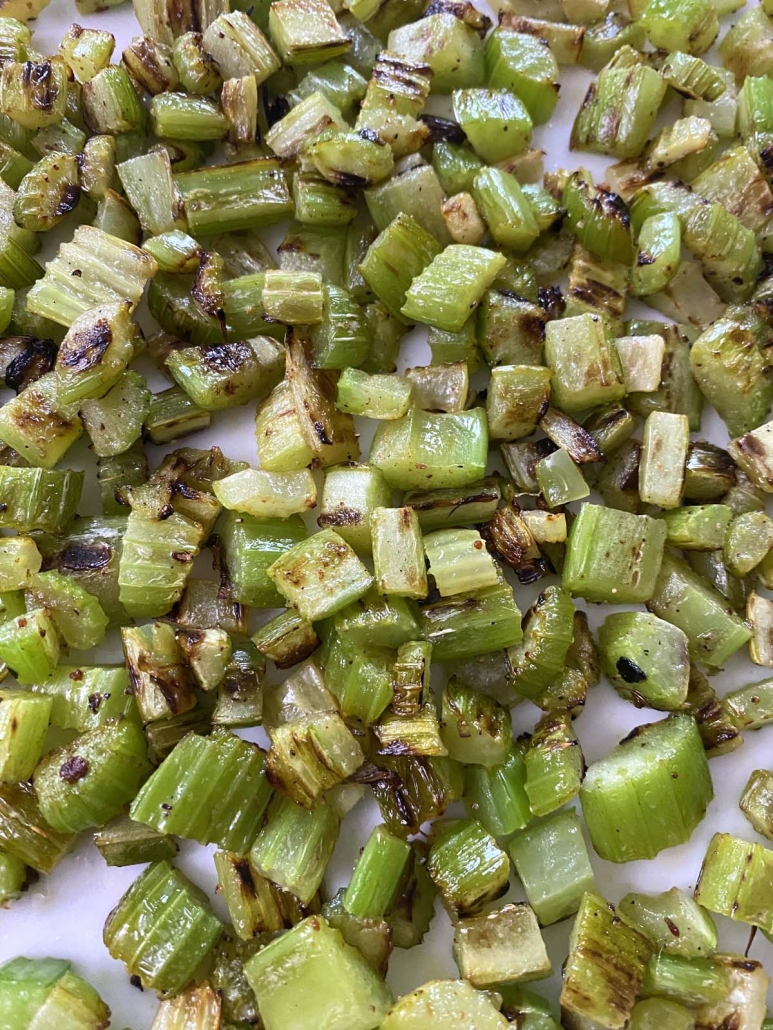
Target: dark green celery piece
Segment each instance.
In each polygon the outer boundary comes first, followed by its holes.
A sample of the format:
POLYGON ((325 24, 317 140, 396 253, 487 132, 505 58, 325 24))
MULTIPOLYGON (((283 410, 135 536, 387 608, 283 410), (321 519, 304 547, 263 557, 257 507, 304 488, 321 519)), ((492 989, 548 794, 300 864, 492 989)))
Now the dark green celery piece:
POLYGON ((539 816, 548 815, 577 795, 584 774, 585 764, 579 741, 574 731, 571 718, 568 712, 555 712, 543 716, 538 723, 529 741, 524 760, 526 771, 526 781, 525 788, 533 814, 539 816))
POLYGON ((223 930, 223 926, 210 911, 207 897, 166 860, 150 865, 130 887, 108 918, 103 933, 104 943, 113 958, 124 962, 130 974, 138 977, 143 986, 167 993, 179 991, 191 978, 201 962, 210 952, 223 930))
POLYGON ((76 1030, 99 1030, 109 1025, 110 1010, 91 985, 70 971, 70 962, 51 958, 29 959, 20 957, 12 959, 0 966, 0 1007, 6 1027, 29 1028, 36 1024, 43 1026, 64 1026, 68 1024, 76 1030))
POLYGON ((527 147, 531 137, 532 121, 525 104, 512 92, 506 89, 491 89, 474 88, 457 90, 453 95, 453 108, 455 117, 461 126, 473 148, 484 161, 494 163, 522 152, 527 147))
POLYGON ((212 411, 240 406, 265 396, 276 384, 283 374, 281 346, 266 336, 240 342, 220 343, 174 350, 167 359, 166 365, 174 379, 198 406, 208 411, 212 411))
POLYGON ((651 952, 650 944, 637 930, 626 925, 616 914, 614 906, 590 889, 583 895, 569 941, 569 955, 564 971, 564 977, 560 1000, 563 1015, 577 1026, 623 1027, 627 1024, 643 982, 651 952))
POLYGON ((751 638, 751 632, 733 611, 729 609, 723 598, 714 590, 682 560, 665 554, 655 586, 648 600, 649 609, 661 618, 682 630, 688 638, 692 657, 711 667, 720 667, 751 638))
POLYGON ((642 612, 625 612, 608 616, 599 631, 598 640, 602 669, 619 694, 639 707, 648 707, 663 711, 680 711, 687 698, 690 666, 687 638, 682 630, 650 613, 642 612))
POLYGON ((463 793, 464 777, 462 767, 446 757, 434 755, 428 756, 379 756, 377 768, 383 772, 372 781, 373 791, 380 809, 382 818, 392 833, 402 836, 417 833, 421 824, 441 816, 451 803, 460 799, 463 793))
POLYGON ((450 663, 516 645, 522 640, 521 616, 514 599, 512 589, 503 579, 500 584, 477 592, 429 602, 421 607, 421 625, 424 636, 433 646, 433 658, 439 662, 450 663))
POLYGON ((533 700, 539 697, 544 691, 563 671, 567 653, 574 637, 574 617, 575 609, 569 594, 560 587, 551 586, 541 593, 526 615, 523 642, 508 653, 513 669, 513 687, 522 696, 533 700))
POLYGON ((221 1014, 224 1021, 222 1030, 242 1030, 246 1026, 259 1025, 260 1018, 256 999, 244 972, 244 963, 265 945, 265 938, 260 936, 249 941, 240 940, 232 928, 226 927, 213 952, 210 980, 212 985, 221 995, 221 1014))
POLYGON ((483 765, 487 767, 499 765, 506 760, 512 739, 510 712, 489 696, 465 686, 453 677, 443 692, 441 703, 441 738, 451 758, 465 764, 483 765))
POLYGON ((542 927, 566 918, 579 908, 584 893, 594 888, 594 876, 578 816, 574 810, 569 809, 553 814, 517 834, 509 843, 508 847, 518 876, 542 927))
POLYGON ((259 158, 237 164, 208 167, 177 175, 174 179, 182 197, 190 231, 195 235, 255 228, 279 221, 292 213, 292 200, 279 161, 269 158, 259 158))
POLYGON ((389 36, 389 49, 416 63, 429 65, 432 71, 432 92, 446 94, 458 88, 483 85, 485 78, 484 49, 482 39, 488 24, 488 19, 473 8, 470 12, 472 24, 467 23, 465 17, 457 17, 455 12, 445 11, 441 9, 438 13, 430 13, 422 19, 393 30, 389 36))
POLYGON ((613 57, 590 86, 573 125, 570 143, 572 149, 610 155, 617 158, 633 158, 640 153, 652 129, 667 88, 665 81, 654 69, 644 64, 641 56, 629 46, 623 46, 613 57), (624 96, 625 117, 621 117, 624 96))
POLYGON ((695 957, 690 959, 658 951, 650 959, 641 992, 643 997, 664 997, 676 1002, 693 1008, 718 1002, 727 996, 729 985, 722 966, 715 959, 695 957))
POLYGON ((686 959, 712 956, 717 949, 717 929, 711 916, 687 894, 675 886, 669 891, 656 895, 627 893, 617 906, 620 915, 649 939, 655 948, 686 959))
POLYGON ((653 857, 666 848, 686 842, 702 819, 714 793, 704 749, 695 721, 689 715, 673 714, 663 721, 641 726, 604 757, 589 767, 579 793, 586 822, 595 850, 603 857, 615 863, 653 857))
POLYGON ((250 850, 250 863, 255 870, 281 887, 296 895, 302 903, 308 904, 319 889, 338 837, 340 821, 333 804, 323 803, 309 811, 278 793, 269 808, 267 821, 258 834, 250 850))
POLYGON ((51 699, 25 691, 0 692, 0 783, 14 783, 30 779, 42 752, 51 712, 51 699))
POLYGON ((506 892, 509 874, 509 860, 506 854, 475 819, 468 819, 444 823, 436 823, 434 827, 435 839, 429 854, 427 869, 438 888, 444 903, 450 911, 461 917, 473 915, 506 892))
POLYGON ((219 529, 226 564, 234 598, 241 603, 257 607, 279 607, 282 603, 279 593, 268 575, 268 569, 278 557, 306 538, 306 530, 299 516, 287 519, 258 520, 250 516, 226 511, 219 529))
POLYGON ((108 823, 94 834, 94 843, 109 867, 122 867, 174 858, 180 849, 171 836, 159 833, 144 825, 135 822, 126 815, 120 815, 108 823))
POLYGON ((676 215, 672 212, 664 212, 646 219, 639 233, 637 242, 638 251, 632 272, 631 290, 634 296, 645 296, 662 291, 673 278, 678 269, 681 255, 681 225, 676 215))
POLYGON ((640 516, 587 503, 583 505, 569 532, 564 570, 564 588, 590 601, 613 603, 634 603, 649 600, 658 589, 660 571, 666 535, 666 525, 647 516, 640 516))
POLYGON ((507 365, 538 366, 542 364, 547 314, 542 307, 530 300, 514 294, 507 288, 488 290, 484 295, 476 315, 476 339, 482 353, 489 366, 507 365))
POLYGON ((203 844, 213 842, 230 850, 244 852, 255 838, 272 793, 266 774, 265 754, 255 745, 242 740, 224 729, 216 729, 209 738, 190 733, 176 747, 163 764, 150 778, 137 795, 130 809, 131 819, 147 824, 158 831, 196 840, 203 844))
POLYGON ((757 832, 769 840, 773 840, 773 775, 770 771, 763 769, 753 771, 745 787, 739 803, 742 812, 757 832))
POLYGON ((535 914, 528 904, 521 902, 506 905, 489 913, 465 918, 455 924, 453 952, 461 976, 479 990, 496 989, 499 985, 542 979, 550 975, 552 970, 535 914))
POLYGON ((497 838, 509 838, 517 831, 527 826, 531 819, 531 812, 525 788, 526 780, 526 768, 524 762, 523 748, 511 744, 508 756, 501 764, 490 766, 470 765, 465 768, 465 781, 464 802, 470 816, 476 818, 491 835, 497 838))
POLYGON ((510 89, 523 101, 534 124, 539 125, 549 121, 555 107, 558 95, 558 64, 547 41, 530 34, 499 28, 487 39, 485 56, 488 86, 510 89))
POLYGON ((358 859, 343 899, 345 909, 354 916, 363 919, 380 919, 387 913, 396 899, 411 855, 411 845, 391 834, 385 825, 378 825, 374 829, 358 859))
POLYGON ((583 247, 606 262, 612 261, 629 264, 633 261, 635 252, 628 205, 618 195, 586 181, 580 172, 575 172, 568 180, 563 191, 563 203, 566 209, 568 224, 575 233, 583 247))
POLYGON ((314 1030, 321 1025, 335 1026, 344 1018, 350 1026, 368 1030, 379 1025, 392 1000, 392 993, 358 950, 345 942, 340 931, 331 927, 322 916, 311 916, 259 952, 244 965, 247 978, 255 993, 266 1030, 277 1030, 291 1021, 295 1030, 314 1030))
POLYGON ((399 213, 371 244, 359 266, 359 270, 370 288, 383 303, 392 315, 403 321, 402 308, 411 284, 440 252, 440 246, 432 235, 423 228, 408 213, 399 213))
POLYGON ((9 854, 17 858, 40 873, 49 874, 70 849, 74 840, 73 834, 59 832, 50 827, 42 815, 35 792, 29 783, 15 785, 0 786, 0 847, 9 854))
POLYGON ((35 771, 35 786, 41 811, 51 826, 58 831, 74 833, 89 827, 103 825, 116 815, 133 798, 152 769, 147 757, 147 743, 141 728, 131 719, 110 720, 64 747, 51 752, 39 763, 35 771))
POLYGON ((474 408, 464 412, 438 414, 415 409, 401 419, 380 424, 373 439, 370 460, 379 469, 390 486, 400 489, 443 488, 465 486, 480 480, 485 473, 488 447, 487 422, 484 409, 474 408))

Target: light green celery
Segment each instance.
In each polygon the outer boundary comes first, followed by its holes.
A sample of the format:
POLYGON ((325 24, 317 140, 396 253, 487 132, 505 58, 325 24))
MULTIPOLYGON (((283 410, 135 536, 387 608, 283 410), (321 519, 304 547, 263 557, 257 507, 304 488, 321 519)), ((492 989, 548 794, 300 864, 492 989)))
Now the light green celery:
POLYGON ((61 645, 56 625, 50 615, 43 609, 32 609, 24 615, 20 615, 0 624, 0 659, 12 670, 20 684, 31 684, 44 679, 53 672, 59 661, 61 645))
POLYGON ((487 695, 467 687, 453 677, 443 692, 441 703, 441 738, 451 758, 468 765, 498 766, 506 761, 512 744, 512 734, 508 710, 487 695))
POLYGON ((717 949, 717 929, 711 916, 687 894, 675 887, 668 891, 657 895, 629 893, 618 903, 618 911, 623 918, 647 937, 654 946, 667 952, 688 959, 711 956, 717 949))
POLYGON ((283 473, 275 473, 252 469, 246 469, 216 481, 213 485, 213 492, 225 509, 245 513, 259 519, 286 518, 294 514, 302 513, 316 506, 317 491, 313 478, 308 470, 283 473))
POLYGON ((473 915, 478 912, 489 902, 506 892, 509 872, 509 860, 506 854, 476 820, 469 819, 443 824, 435 824, 436 837, 429 854, 427 870, 436 884, 447 907, 460 916, 473 915))
POLYGON ((455 117, 465 132, 473 148, 483 160, 492 164, 519 153, 527 147, 531 137, 532 120, 524 103, 512 92, 506 89, 467 88, 454 91, 453 106, 455 117))
POLYGON ((585 767, 582 751, 573 727, 570 715, 566 712, 548 713, 540 719, 530 740, 524 757, 526 772, 526 791, 532 812, 538 816, 548 815, 576 796, 579 790, 585 767))
POLYGON ((337 406, 341 411, 354 415, 359 415, 378 420, 391 420, 405 417, 413 399, 413 389, 410 383, 400 376, 394 375, 371 375, 358 369, 348 367, 343 369, 337 384, 337 406))
POLYGON ((429 593, 425 562, 425 550, 418 517, 411 507, 396 508, 378 507, 371 514, 372 548, 376 586, 381 594, 422 599, 429 593))
POLYGON ((552 968, 534 912, 527 903, 509 904, 490 913, 459 920, 454 929, 454 957, 461 975, 475 987, 480 989, 493 988, 503 985, 542 979, 550 975, 552 968))
POLYGON ((298 545, 277 559, 267 573, 285 599, 296 608, 303 617, 310 621, 327 617, 361 596, 371 584, 373 579, 346 541, 332 530, 324 530, 298 545))
POLYGON ((694 720, 686 715, 674 714, 664 721, 643 726, 588 769, 580 793, 584 816, 595 848, 602 857, 617 863, 653 857, 666 848, 686 842, 702 818, 714 793, 703 746, 694 720))
POLYGON ((0 693, 0 783, 11 784, 30 779, 43 750, 43 745, 51 714, 52 703, 50 698, 37 696, 26 691, 10 691, 0 693))

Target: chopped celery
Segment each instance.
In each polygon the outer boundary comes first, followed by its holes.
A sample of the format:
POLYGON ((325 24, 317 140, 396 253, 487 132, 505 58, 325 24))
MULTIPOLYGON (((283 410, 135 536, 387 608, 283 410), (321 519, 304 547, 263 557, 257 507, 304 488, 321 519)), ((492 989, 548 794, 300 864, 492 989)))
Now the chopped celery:
POLYGON ((526 903, 507 905, 493 912, 463 919, 456 925, 454 935, 454 956, 462 976, 477 988, 483 989, 500 985, 541 979, 550 975, 552 969, 534 912, 526 903))
POLYGON ((717 949, 717 929, 711 916, 687 894, 675 887, 663 894, 653 895, 629 893, 618 903, 618 910, 621 916, 649 939, 654 946, 667 952, 688 959, 711 956, 717 949))
POLYGON ((757 832, 769 840, 773 840, 773 775, 768 770, 758 769, 751 774, 739 803, 741 810, 757 832))
POLYGON ((402 489, 445 488, 464 486, 476 482, 484 475, 487 462, 488 438, 487 421, 484 409, 474 408, 464 412, 438 414, 412 409, 404 418, 379 425, 371 447, 371 462, 380 470, 389 486, 402 489))
POLYGON ((344 539, 329 528, 298 544, 276 560, 268 570, 268 575, 282 596, 309 621, 324 618, 335 613, 362 595, 373 582, 373 578, 344 539))
POLYGON ((665 848, 686 842, 702 819, 713 792, 708 766, 700 736, 693 718, 682 714, 675 714, 660 722, 638 727, 630 736, 589 768, 580 791, 583 813, 595 848, 601 856, 616 863, 653 857, 665 848))
POLYGON ((487 992, 475 990, 466 980, 434 980, 401 997, 389 1011, 380 1030, 421 1030, 433 1024, 441 1026, 446 1030, 505 1030, 510 1025, 498 1011, 487 992))
POLYGON ((488 903, 506 892, 509 873, 509 859, 493 839, 475 819, 468 819, 435 826, 436 837, 429 854, 427 870, 439 889, 444 902, 450 910, 461 916, 472 915, 480 911, 488 903))
POLYGON ((773 903, 771 899, 771 867, 773 863, 773 853, 760 844, 752 843, 726 833, 716 833, 709 844, 695 890, 695 900, 710 911, 762 928, 766 933, 770 933, 773 923, 773 903))
POLYGON ((532 120, 525 104, 515 93, 507 89, 466 88, 454 91, 453 104, 455 117, 461 126, 473 148, 483 160, 494 163, 519 153, 527 147, 531 138, 532 120))

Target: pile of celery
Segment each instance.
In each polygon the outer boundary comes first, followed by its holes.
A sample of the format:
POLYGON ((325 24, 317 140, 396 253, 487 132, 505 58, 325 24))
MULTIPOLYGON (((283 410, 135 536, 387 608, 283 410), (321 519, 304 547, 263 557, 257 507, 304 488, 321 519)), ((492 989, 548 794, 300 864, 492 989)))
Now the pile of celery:
MULTIPOLYGON (((144 866, 105 920, 104 945, 138 985, 161 996, 153 1030, 497 1030, 766 1030, 767 973, 756 959, 720 951, 713 914, 742 922, 773 940, 773 851, 753 835, 773 842, 773 770, 754 770, 740 800, 749 840, 715 829, 702 866, 683 873, 695 889, 605 899, 598 861, 642 861, 690 840, 713 797, 709 760, 739 748, 744 734, 773 722, 773 677, 723 691, 720 671, 743 648, 762 669, 773 669, 773 524, 765 509, 773 481, 773 1, 714 0, 494 0, 498 25, 472 3, 438 0, 133 0, 141 32, 116 60, 110 31, 72 24, 52 57, 37 52, 29 25, 48 0, 0 2, 0 370, 7 390, 0 418, 0 905, 15 901, 89 835, 108 866, 144 866), (610 159, 603 183, 582 168, 546 172, 531 130, 551 123, 564 64, 595 73, 574 120, 571 148, 610 159), (451 919, 458 979, 434 980, 396 1001, 385 979, 392 950, 421 944, 439 901, 451 919), (605 756, 585 764, 581 713, 601 674, 622 699, 653 714, 605 756), (256 414, 253 464, 178 442, 248 404, 256 414), (378 817, 345 886, 336 892, 326 874, 347 814, 367 796, 378 817), (210 846, 229 924, 175 864, 179 838, 210 846), (414 325, 427 328, 429 364, 405 369, 400 345, 414 325), (568 954, 548 955, 542 929, 572 918, 568 954), (725 422, 726 448, 700 439, 704 402, 725 422), (561 965, 560 1017, 529 984, 549 976, 561 965), (89 652, 119 634, 124 662, 105 665, 89 652), (524 701, 533 731, 514 738, 510 708, 524 701), (62 242, 44 268, 37 253, 53 228, 62 242), (83 490, 95 459, 100 509, 83 490), (359 446, 365 418, 376 422, 368 455, 359 446), (661 316, 630 318, 629 296, 661 316)), ((0 1027, 4 1030, 102 1030, 111 1021, 106 1002, 63 960, 18 958, 0 966, 0 1027)), ((75 0, 88 15, 117 0, 75 0)))

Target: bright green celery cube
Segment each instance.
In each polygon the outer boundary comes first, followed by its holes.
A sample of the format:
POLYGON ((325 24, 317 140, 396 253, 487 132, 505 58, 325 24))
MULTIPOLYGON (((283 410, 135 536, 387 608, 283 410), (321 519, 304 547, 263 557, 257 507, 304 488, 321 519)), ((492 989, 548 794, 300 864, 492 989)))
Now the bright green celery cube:
POLYGON ((531 35, 500 28, 489 37, 486 48, 486 63, 488 86, 495 88, 505 88, 513 91, 525 105, 534 124, 539 125, 549 121, 558 99, 558 64, 549 45, 544 39, 531 35))
POLYGON ((0 625, 0 658, 14 672, 20 684, 29 684, 39 682, 46 679, 56 668, 60 657, 60 640, 54 621, 46 611, 41 609, 35 609, 0 625))
POLYGON ((518 253, 526 252, 539 235, 540 229, 531 205, 515 176, 499 168, 485 168, 476 175, 473 184, 473 194, 476 204, 496 243, 518 253))
POLYGON ((453 93, 453 106, 454 114, 475 151, 487 162, 494 163, 520 153, 528 146, 531 136, 532 120, 524 103, 512 92, 506 89, 479 89, 459 89, 453 93))
POLYGON ((645 515, 638 516, 631 513, 587 503, 581 509, 569 532, 564 570, 564 587, 572 593, 590 601, 623 604, 648 601, 653 595, 660 570, 666 538, 666 527, 662 522, 645 515))
POLYGON ((370 553, 372 544, 371 523, 372 512, 378 507, 390 506, 391 490, 379 469, 367 464, 334 466, 326 471, 318 520, 319 527, 334 529, 360 554, 370 553))
POLYGON ((246 976, 256 995, 265 1030, 371 1030, 380 1026, 392 1000, 392 993, 358 950, 345 942, 341 933, 330 926, 322 916, 311 916, 263 948, 245 964, 246 976))
POLYGON ((404 418, 379 425, 371 446, 371 461, 382 473, 388 485, 396 489, 446 488, 468 485, 481 479, 485 473, 488 457, 488 432, 486 414, 484 408, 474 408, 460 413, 434 413, 413 408, 404 418))
POLYGON ((481 39, 474 27, 451 11, 441 9, 439 13, 430 14, 394 30, 389 35, 388 50, 417 65, 429 65, 432 71, 431 90, 437 94, 446 94, 457 88, 483 85, 485 78, 484 53, 481 39))
POLYGON ((542 927, 557 922, 577 911, 584 892, 594 889, 594 876, 579 818, 572 808, 555 813, 517 834, 509 843, 509 851, 529 902, 534 909, 542 927))
POLYGON ((227 512, 223 518, 221 532, 230 579, 234 589, 234 600, 256 607, 279 607, 282 603, 281 596, 267 572, 277 558, 305 539, 307 535, 305 526, 299 516, 285 519, 258 520, 249 515, 227 512))
POLYGON ((447 247, 415 278, 407 292, 402 313, 408 320, 422 322, 450 332, 460 331, 506 263, 504 255, 482 247, 454 244, 447 247))
POLYGON ((372 584, 373 577, 346 541, 338 533, 328 529, 320 532, 293 547, 274 562, 267 573, 281 595, 309 622, 325 618, 336 613, 363 595, 372 584))

